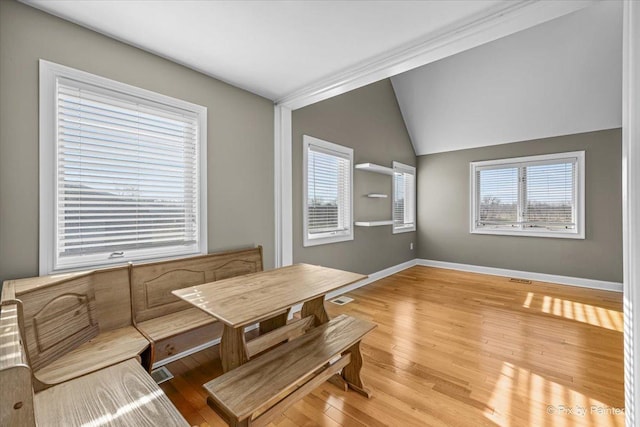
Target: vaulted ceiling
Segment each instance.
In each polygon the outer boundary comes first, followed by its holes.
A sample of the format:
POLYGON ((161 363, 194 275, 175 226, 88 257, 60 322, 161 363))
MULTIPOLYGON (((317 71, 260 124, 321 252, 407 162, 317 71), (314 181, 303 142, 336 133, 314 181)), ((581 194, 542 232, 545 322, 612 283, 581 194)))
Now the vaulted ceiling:
MULTIPOLYGON (((20 0, 25 3, 132 45, 136 46, 277 102, 340 80, 341 76, 366 72, 369 67, 426 45, 436 48, 452 35, 511 10, 515 20, 526 13, 535 16, 543 8, 567 9, 557 16, 595 3, 586 9, 603 9, 597 12, 578 11, 519 33, 515 32, 533 25, 534 18, 520 28, 512 25, 503 32, 512 35, 477 47, 465 45, 457 50, 463 52, 392 77, 394 88, 417 155, 547 136, 616 125, 619 114, 619 97, 611 96, 622 84, 613 77, 620 69, 620 20, 614 13, 600 13, 612 9, 588 0, 562 0, 534 2, 522 0, 388 1, 304 1, 20 0)), ((388 77, 413 67, 390 67, 376 78, 388 77)), ((493 26, 509 27, 509 23, 502 22, 493 26)))
POLYGON ((416 153, 421 155, 622 127, 622 2, 605 1, 539 25, 392 77, 393 86, 416 153))

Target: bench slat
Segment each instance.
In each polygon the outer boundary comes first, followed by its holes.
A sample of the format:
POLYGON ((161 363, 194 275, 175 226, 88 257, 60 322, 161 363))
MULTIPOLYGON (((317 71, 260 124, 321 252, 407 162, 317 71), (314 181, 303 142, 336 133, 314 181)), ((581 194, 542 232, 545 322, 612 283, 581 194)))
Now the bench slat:
POLYGON ((35 414, 38 426, 76 426, 89 425, 114 426, 190 426, 173 405, 168 398, 136 360, 132 359, 116 365, 50 388, 35 395, 35 414))
POLYGON ((367 333, 376 327, 374 323, 344 315, 342 315, 327 323, 314 328, 304 335, 284 344, 217 378, 203 385, 212 400, 227 412, 242 420, 246 419, 265 405, 274 404, 276 399, 321 368, 332 359, 346 350, 361 339, 367 333))

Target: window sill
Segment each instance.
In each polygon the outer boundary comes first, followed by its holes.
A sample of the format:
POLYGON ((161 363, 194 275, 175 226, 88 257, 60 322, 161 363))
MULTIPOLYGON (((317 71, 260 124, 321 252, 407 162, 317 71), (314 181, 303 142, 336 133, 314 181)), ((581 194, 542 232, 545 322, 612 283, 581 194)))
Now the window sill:
POLYGON ((393 234, 396 234, 410 232, 414 232, 416 231, 416 227, 414 226, 409 226, 405 227, 394 227, 392 231, 393 234))
POLYGON ((208 254, 206 246, 202 248, 191 250, 157 252, 155 253, 140 253, 125 257, 106 259, 102 258, 96 258, 91 261, 85 260, 84 264, 70 262, 64 263, 58 263, 54 268, 49 271, 44 273, 39 273, 42 275, 63 274, 75 272, 90 271, 98 269, 104 269, 128 264, 134 262, 158 262, 194 256, 204 255, 208 254))
POLYGON ((354 240, 353 233, 348 234, 338 235, 333 235, 324 237, 308 238, 308 237, 304 239, 303 246, 306 247, 335 243, 354 240))
POLYGON ((494 230, 487 230, 475 229, 470 231, 471 234, 491 235, 506 236, 536 237, 547 238, 581 239, 585 239, 584 233, 568 233, 548 231, 528 231, 494 230))

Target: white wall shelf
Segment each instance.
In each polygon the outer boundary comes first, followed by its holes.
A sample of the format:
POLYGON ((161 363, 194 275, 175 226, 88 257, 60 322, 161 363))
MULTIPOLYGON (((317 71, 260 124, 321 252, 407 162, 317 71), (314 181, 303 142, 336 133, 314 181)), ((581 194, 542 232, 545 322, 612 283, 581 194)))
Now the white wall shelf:
POLYGON ((370 227, 377 226, 392 225, 394 221, 390 220, 382 220, 380 221, 359 221, 355 222, 355 226, 370 227))
MULTIPOLYGON (((355 165, 355 168, 360 170, 386 175, 393 176, 394 170, 391 168, 379 165, 372 163, 361 163, 355 165)), ((370 227, 392 225, 394 221, 390 220, 381 220, 379 221, 356 221, 355 224, 356 226, 365 227, 370 227)), ((365 195, 366 197, 371 198, 388 198, 388 194, 378 193, 370 193, 365 195)))
POLYGON ((391 168, 371 163, 361 163, 355 165, 355 168, 360 170, 383 174, 388 175, 393 175, 393 169, 391 168))

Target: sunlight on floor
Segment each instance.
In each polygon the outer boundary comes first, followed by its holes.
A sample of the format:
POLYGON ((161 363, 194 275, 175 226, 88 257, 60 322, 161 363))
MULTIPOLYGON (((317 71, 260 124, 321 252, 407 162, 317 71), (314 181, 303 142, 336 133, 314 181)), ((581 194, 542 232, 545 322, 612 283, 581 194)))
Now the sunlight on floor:
POLYGON ((534 296, 534 293, 530 292, 528 292, 527 295, 527 297, 523 305, 524 308, 529 308, 534 296))
POLYGON ((488 404, 488 408, 484 412, 484 417, 499 425, 506 427, 526 425, 535 426, 572 427, 587 427, 624 426, 624 409, 611 406, 607 403, 596 399, 525 369, 508 362, 503 362, 500 376, 497 381, 488 404))
MULTIPOLYGON (((554 297, 546 295, 542 297, 541 311, 544 313, 562 317, 595 326, 600 327, 619 332, 623 332, 623 313, 619 311, 554 297)), ((529 292, 523 306, 525 308, 532 308, 535 303, 535 294, 529 292)))

